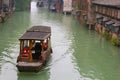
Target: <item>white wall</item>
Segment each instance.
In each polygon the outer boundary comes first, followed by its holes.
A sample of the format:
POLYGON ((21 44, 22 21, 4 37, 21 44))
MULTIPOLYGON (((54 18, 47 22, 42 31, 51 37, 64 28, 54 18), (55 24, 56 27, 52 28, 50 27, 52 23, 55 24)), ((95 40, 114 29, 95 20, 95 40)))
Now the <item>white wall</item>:
POLYGON ((72 9, 72 0, 63 0, 64 4, 63 5, 63 11, 71 11, 72 9))

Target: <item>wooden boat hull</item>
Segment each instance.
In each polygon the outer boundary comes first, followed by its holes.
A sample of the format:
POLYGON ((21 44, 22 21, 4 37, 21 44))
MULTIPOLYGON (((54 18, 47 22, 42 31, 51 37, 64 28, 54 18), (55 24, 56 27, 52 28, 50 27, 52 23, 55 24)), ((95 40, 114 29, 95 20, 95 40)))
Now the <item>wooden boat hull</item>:
POLYGON ((16 65, 19 71, 22 72, 39 72, 43 65, 43 63, 39 62, 18 62, 18 64, 16 65))
POLYGON ((35 61, 31 62, 24 60, 26 61, 18 60, 17 65, 16 65, 19 71, 22 72, 39 72, 41 70, 42 66, 44 66, 46 64, 46 60, 47 62, 49 58, 51 53, 52 53, 52 49, 51 48, 47 49, 44 53, 45 55, 45 59, 44 62, 39 61, 35 61))

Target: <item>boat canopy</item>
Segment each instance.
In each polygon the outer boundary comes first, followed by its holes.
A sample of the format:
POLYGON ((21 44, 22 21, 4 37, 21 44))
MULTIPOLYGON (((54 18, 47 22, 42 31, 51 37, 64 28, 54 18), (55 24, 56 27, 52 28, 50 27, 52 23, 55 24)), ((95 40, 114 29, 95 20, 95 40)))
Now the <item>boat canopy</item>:
POLYGON ((47 26, 33 26, 33 27, 29 29, 21 36, 19 40, 45 40, 45 39, 50 37, 51 35, 51 28, 47 26))
POLYGON ((42 32, 51 33, 51 28, 47 26, 33 26, 33 27, 27 30, 27 32, 42 32))

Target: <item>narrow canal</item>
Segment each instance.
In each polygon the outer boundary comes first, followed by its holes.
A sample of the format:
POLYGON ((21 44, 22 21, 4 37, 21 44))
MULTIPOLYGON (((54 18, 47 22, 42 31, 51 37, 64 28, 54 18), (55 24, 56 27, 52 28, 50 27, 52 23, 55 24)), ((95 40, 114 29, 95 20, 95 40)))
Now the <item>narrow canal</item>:
POLYGON ((71 16, 66 16, 62 14, 53 13, 46 10, 47 9, 38 8, 34 7, 36 6, 35 2, 32 2, 32 8, 30 13, 29 11, 23 12, 15 12, 14 16, 10 17, 5 23, 0 24, 0 80, 119 80, 120 78, 120 49, 116 47, 113 46, 108 42, 100 35, 94 31, 86 29, 84 26, 80 25, 78 21, 71 16), (53 52, 48 63, 47 64, 40 72, 36 73, 19 73, 16 67, 16 61, 19 51, 19 37, 29 28, 34 25, 46 25, 51 26, 52 32, 52 44, 53 52))

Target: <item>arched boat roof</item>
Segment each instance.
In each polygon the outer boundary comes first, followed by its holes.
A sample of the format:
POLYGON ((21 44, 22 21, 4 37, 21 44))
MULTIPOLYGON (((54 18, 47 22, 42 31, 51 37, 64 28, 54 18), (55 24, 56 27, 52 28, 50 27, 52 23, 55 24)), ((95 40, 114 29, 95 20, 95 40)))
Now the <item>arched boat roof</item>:
POLYGON ((19 40, 42 40, 46 39, 51 36, 51 27, 45 26, 34 26, 32 27, 25 32, 20 38, 19 40))

